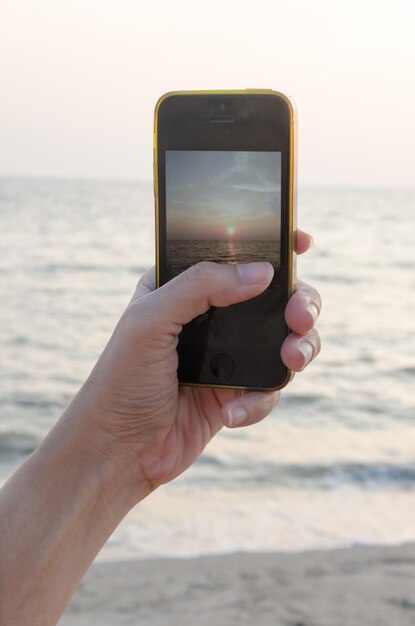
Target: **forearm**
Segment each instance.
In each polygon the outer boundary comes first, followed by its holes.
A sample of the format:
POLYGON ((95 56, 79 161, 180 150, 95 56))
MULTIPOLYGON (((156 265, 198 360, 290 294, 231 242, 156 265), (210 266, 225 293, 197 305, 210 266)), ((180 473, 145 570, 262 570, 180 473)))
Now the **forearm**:
POLYGON ((83 425, 81 419, 72 414, 69 420, 64 415, 42 444, 9 480, 0 492, 0 621, 1 625, 42 626, 56 624, 64 609, 87 569, 103 545, 122 519, 138 500, 146 495, 128 475, 113 463, 110 450, 106 449, 101 440, 93 437, 83 425))

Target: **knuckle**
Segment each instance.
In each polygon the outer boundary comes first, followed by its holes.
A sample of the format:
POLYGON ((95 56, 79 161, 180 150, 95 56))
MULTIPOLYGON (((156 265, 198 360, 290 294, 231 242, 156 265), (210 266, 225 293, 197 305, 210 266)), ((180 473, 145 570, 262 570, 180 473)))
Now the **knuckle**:
POLYGON ((321 344, 320 337, 318 331, 314 328, 307 333, 306 338, 312 346, 313 348, 313 352, 312 359, 314 359, 319 353, 321 348, 321 344))
POLYGON ((279 394, 278 392, 274 392, 268 394, 264 397, 262 402, 262 406, 264 417, 268 415, 276 405, 278 402, 279 398, 279 394))
POLYGON ((304 283, 298 288, 297 292, 298 294, 308 298, 310 299, 314 299, 318 296, 318 292, 315 289, 315 288, 305 283, 304 283))
POLYGON ((191 266, 184 271, 185 275, 189 282, 194 283, 198 283, 205 282, 210 280, 212 276, 214 264, 206 261, 203 261, 191 266))
POLYGON ((148 276, 147 274, 143 274, 138 281, 137 285, 137 289, 138 289, 144 286, 148 286, 148 276))
POLYGON ((322 305, 321 297, 318 291, 313 287, 309 285, 303 284, 300 289, 296 293, 299 298, 306 300, 311 303, 315 305, 320 313, 322 305))
POLYGON ((145 295, 155 290, 156 286, 156 281, 155 268, 153 267, 142 275, 139 279, 132 297, 131 300, 134 301, 139 299, 145 295))
POLYGON ((129 304, 122 314, 118 325, 124 333, 134 333, 137 325, 137 307, 135 302, 129 304))
POLYGON ((316 344, 315 355, 316 356, 320 353, 321 349, 321 339, 319 334, 316 330, 315 333, 316 344))
POLYGON ((131 337, 136 336, 144 331, 148 332, 154 328, 154 316, 148 302, 144 301, 137 301, 130 303, 124 311, 120 319, 119 325, 123 333, 131 337))

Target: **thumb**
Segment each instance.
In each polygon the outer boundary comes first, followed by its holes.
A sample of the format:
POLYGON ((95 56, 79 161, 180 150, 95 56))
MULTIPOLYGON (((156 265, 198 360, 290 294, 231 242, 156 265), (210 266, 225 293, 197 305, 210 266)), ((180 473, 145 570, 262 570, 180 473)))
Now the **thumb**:
POLYGON ((188 268, 185 272, 177 276, 151 294, 154 303, 157 307, 157 315, 159 322, 172 322, 179 325, 183 325, 205 312, 212 306, 223 307, 249 299, 262 293, 270 284, 273 274, 273 268, 271 264, 266 262, 257 262, 237 265, 202 262, 188 268))

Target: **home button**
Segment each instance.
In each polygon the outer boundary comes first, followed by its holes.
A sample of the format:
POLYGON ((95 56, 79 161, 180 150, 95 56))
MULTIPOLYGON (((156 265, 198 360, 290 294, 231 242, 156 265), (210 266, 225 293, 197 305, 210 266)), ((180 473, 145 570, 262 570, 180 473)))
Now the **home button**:
POLYGON ((219 381, 224 383, 228 381, 234 373, 235 367, 234 360, 226 354, 216 354, 211 360, 209 366, 211 371, 214 375, 219 381))

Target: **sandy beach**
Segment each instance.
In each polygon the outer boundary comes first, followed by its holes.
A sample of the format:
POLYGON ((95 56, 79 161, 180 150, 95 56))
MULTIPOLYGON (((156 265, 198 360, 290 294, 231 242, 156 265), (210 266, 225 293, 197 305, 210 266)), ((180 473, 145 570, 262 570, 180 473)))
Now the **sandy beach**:
POLYGON ((229 626, 237 625, 278 626, 407 626, 415 624, 415 543, 395 547, 363 547, 292 554, 242 554, 202 557, 193 559, 167 559, 96 564, 89 571, 60 622, 60 626, 115 626, 119 625, 176 626, 229 626))

